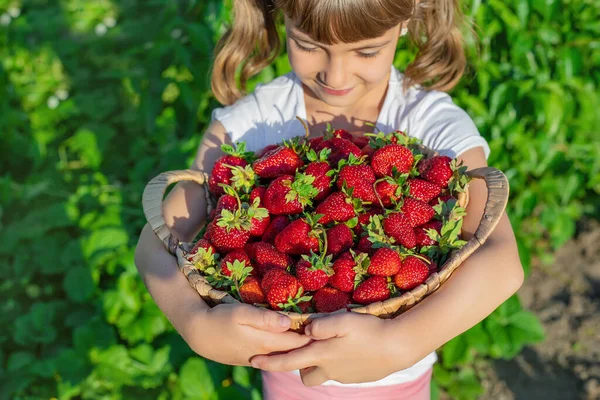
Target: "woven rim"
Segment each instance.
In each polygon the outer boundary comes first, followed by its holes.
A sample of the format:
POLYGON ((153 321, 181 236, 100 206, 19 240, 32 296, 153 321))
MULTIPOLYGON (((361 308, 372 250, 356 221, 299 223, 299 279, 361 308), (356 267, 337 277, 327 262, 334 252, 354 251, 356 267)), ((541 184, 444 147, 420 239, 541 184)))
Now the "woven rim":
MULTIPOLYGON (((499 170, 491 167, 483 167, 465 172, 474 179, 483 179, 488 189, 488 194, 482 219, 474 235, 461 249, 453 252, 439 271, 431 274, 426 282, 394 298, 351 309, 351 312, 370 314, 385 318, 392 318, 409 309, 428 295, 436 291, 469 256, 484 244, 498 223, 506 207, 509 194, 508 178, 499 170)), ((193 181, 204 186, 205 194, 208 206, 207 216, 214 207, 214 201, 208 190, 208 173, 192 170, 163 172, 150 181, 143 192, 143 209, 149 224, 171 254, 175 254, 179 266, 193 288, 212 306, 224 303, 239 303, 239 301, 226 292, 213 288, 192 263, 185 258, 184 254, 192 248, 193 243, 180 242, 174 239, 166 225, 162 211, 162 201, 167 188, 172 184, 181 181, 193 181)), ((332 314, 330 313, 319 313, 301 314, 293 312, 277 311, 291 317, 293 330, 300 330, 313 319, 332 314)), ((459 196, 459 204, 466 206, 468 195, 459 196)), ((344 309, 334 313, 346 312, 344 309)))

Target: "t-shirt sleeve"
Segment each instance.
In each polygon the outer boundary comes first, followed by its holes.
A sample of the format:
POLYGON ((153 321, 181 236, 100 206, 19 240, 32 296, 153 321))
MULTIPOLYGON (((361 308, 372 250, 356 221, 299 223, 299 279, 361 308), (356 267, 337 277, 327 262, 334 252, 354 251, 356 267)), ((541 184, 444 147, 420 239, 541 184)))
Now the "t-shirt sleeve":
POLYGON ((254 94, 250 94, 231 105, 214 109, 211 116, 212 121, 218 121, 222 124, 233 143, 241 141, 245 141, 247 150, 251 151, 255 151, 259 149, 258 139, 262 136, 262 128, 260 111, 257 100, 254 94))
POLYGON ((421 138, 424 145, 437 151, 441 154, 454 158, 473 148, 482 147, 487 161, 490 153, 490 148, 486 140, 482 137, 470 116, 461 108, 456 105, 448 94, 438 91, 427 91, 418 101, 414 108, 411 117, 409 135, 421 138))

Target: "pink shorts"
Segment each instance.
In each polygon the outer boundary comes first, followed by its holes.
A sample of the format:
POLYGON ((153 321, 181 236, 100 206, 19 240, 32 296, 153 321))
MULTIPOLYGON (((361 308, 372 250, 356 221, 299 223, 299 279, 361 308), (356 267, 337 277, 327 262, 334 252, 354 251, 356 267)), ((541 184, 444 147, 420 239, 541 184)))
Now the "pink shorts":
POLYGON ((430 369, 421 376, 413 381, 395 385, 359 388, 324 385, 309 387, 304 386, 299 375, 289 372, 270 372, 262 371, 263 395, 264 400, 318 400, 357 399, 382 400, 430 400, 430 388, 432 369, 430 369))

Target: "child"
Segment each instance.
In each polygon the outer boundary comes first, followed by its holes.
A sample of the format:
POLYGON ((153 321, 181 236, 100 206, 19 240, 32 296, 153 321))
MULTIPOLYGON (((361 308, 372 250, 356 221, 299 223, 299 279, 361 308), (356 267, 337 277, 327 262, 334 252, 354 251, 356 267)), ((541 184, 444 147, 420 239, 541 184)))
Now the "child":
MULTIPOLYGON (((457 0, 363 0, 236 0, 233 28, 222 38, 214 65, 212 84, 216 99, 229 106, 213 111, 213 120, 203 138, 193 168, 210 172, 223 143, 245 141, 250 151, 304 133, 297 116, 309 121, 311 136, 321 135, 327 124, 350 131, 368 131, 370 122, 386 133, 398 129, 422 140, 425 145, 451 157, 459 157, 470 169, 485 166, 490 149, 469 117, 442 91, 452 88, 462 76, 465 65, 457 0), (239 77, 243 88, 248 78, 270 63, 277 54, 280 45, 276 27, 276 14, 285 16, 286 43, 293 72, 280 77, 245 96, 235 81, 239 77), (398 38, 409 33, 420 50, 403 75, 392 66, 398 38), (428 89, 422 85, 433 82, 428 89)), ((437 348, 482 320, 519 288, 524 276, 510 223, 505 213, 493 234, 483 246, 465 262, 440 289, 412 309, 390 321, 363 314, 347 313, 315 320, 302 335, 287 331, 290 320, 274 312, 243 304, 208 307, 190 286, 148 225, 142 231, 136 254, 136 265, 156 303, 196 353, 224 364, 253 366, 262 369, 265 399, 373 398, 429 399, 429 382, 437 348)), ((203 189, 194 183, 179 183, 164 202, 164 214, 171 231, 182 241, 192 241, 206 219, 203 189)), ((470 239, 479 223, 487 196, 485 184, 477 180, 470 186, 470 200, 463 226, 463 239, 470 239)))

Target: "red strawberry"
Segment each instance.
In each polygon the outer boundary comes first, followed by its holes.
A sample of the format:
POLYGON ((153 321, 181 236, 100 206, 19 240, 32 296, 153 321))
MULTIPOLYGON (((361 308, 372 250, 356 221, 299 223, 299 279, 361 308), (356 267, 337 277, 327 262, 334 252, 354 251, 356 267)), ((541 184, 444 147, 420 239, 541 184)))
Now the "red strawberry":
POLYGON ((356 235, 360 235, 361 233, 364 229, 369 223, 369 221, 372 215, 379 215, 383 214, 383 210, 379 208, 373 208, 371 209, 358 215, 358 221, 357 225, 353 228, 353 230, 356 235))
POLYGON ((429 273, 437 272, 438 271, 438 267, 437 265, 431 258, 424 254, 420 254, 419 256, 424 258, 427 259, 422 261, 427 265, 428 265, 429 273))
POLYGON ((356 253, 348 251, 342 254, 333 264, 334 274, 329 279, 329 284, 344 292, 352 292, 355 287, 355 283, 365 274, 370 262, 368 255, 365 253, 356 253))
POLYGON ((262 195, 266 192, 266 188, 262 187, 253 189, 253 190, 250 194, 250 200, 251 204, 246 211, 251 222, 250 233, 251 237, 260 237, 263 235, 270 223, 270 217, 267 209, 262 207, 262 195))
POLYGON ((236 260, 248 267, 251 267, 251 263, 250 259, 243 249, 236 249, 225 255, 221 262, 221 273, 226 276, 230 277, 232 276, 232 272, 230 268, 236 260))
POLYGON ((422 159, 417 166, 421 178, 438 185, 444 188, 448 186, 450 178, 454 175, 450 165, 452 158, 445 156, 436 156, 429 159, 422 159))
POLYGON ((371 261, 367 272, 371 275, 390 276, 395 275, 400 268, 402 261, 398 253, 390 248, 379 248, 371 258, 371 261))
POLYGON ((319 240, 316 233, 306 219, 302 218, 292 222, 275 237, 275 247, 282 253, 298 255, 308 254, 312 251, 316 253, 319 251, 319 240))
POLYGON ((255 153, 255 157, 260 158, 265 154, 268 152, 277 148, 281 145, 277 144, 271 144, 269 145, 268 145, 263 148, 255 153))
POLYGON ((422 260, 414 256, 408 256, 403 261, 399 271, 394 277, 394 282, 397 287, 403 290, 408 290, 412 289, 426 281, 426 280, 429 275, 429 266, 422 260))
POLYGON ((373 255, 375 251, 373 247, 373 242, 369 240, 369 236, 363 236, 359 241, 357 247, 357 251, 363 252, 368 254, 369 255, 373 255))
POLYGON ((333 131, 333 137, 336 137, 345 139, 351 141, 353 141, 354 138, 352 134, 346 130, 342 129, 338 129, 333 131))
POLYGON ((319 256, 313 253, 309 256, 304 256, 296 265, 296 276, 306 291, 315 291, 325 286, 333 272, 331 265, 331 255, 321 261, 319 256))
POLYGON ((272 268, 265 273, 262 280, 260 282, 260 286, 263 292, 266 293, 268 292, 279 277, 287 275, 287 273, 285 270, 278 268, 272 268))
POLYGON ((438 220, 432 220, 420 226, 419 226, 414 229, 417 245, 421 247, 424 246, 431 246, 435 245, 439 242, 430 238, 427 233, 427 229, 434 229, 441 235, 442 222, 438 220))
POLYGON ((323 287, 314 294, 313 301, 317 312, 325 313, 334 312, 347 307, 351 302, 350 295, 332 287, 323 287))
POLYGON ((209 179, 209 191, 216 196, 221 196, 224 192, 223 188, 219 184, 231 185, 231 179, 233 176, 233 170, 228 166, 239 167, 244 167, 249 164, 247 161, 239 157, 231 155, 226 155, 219 158, 215 163, 209 179))
POLYGON ((375 149, 369 145, 366 145, 361 148, 361 156, 365 156, 366 158, 366 160, 371 160, 373 155, 375 151, 375 149))
POLYGON ((230 211, 234 211, 238 209, 238 203, 236 197, 228 194, 223 194, 218 200, 215 208, 211 212, 208 218, 209 220, 213 220, 219 215, 220 215, 222 210, 225 209, 230 211))
POLYGON ((373 276, 358 285, 353 293, 353 299, 356 303, 363 304, 368 304, 380 301, 383 301, 389 298, 391 294, 388 285, 387 277, 381 276, 373 276))
POLYGON ((257 197, 259 200, 259 206, 263 206, 263 199, 267 188, 263 186, 259 186, 252 189, 249 196, 249 203, 252 204, 257 197))
POLYGON ((311 204, 311 199, 315 197, 318 192, 311 184, 315 177, 310 177, 304 174, 297 174, 295 178, 290 175, 283 175, 272 181, 267 189, 263 201, 270 214, 281 215, 297 214, 303 211, 304 207, 311 204))
POLYGON ((307 167, 304 172, 307 175, 313 176, 315 179, 311 186, 315 187, 318 191, 318 193, 314 198, 315 201, 320 201, 327 197, 332 191, 331 183, 332 181, 332 176, 326 174, 332 170, 327 162, 311 162, 307 167))
POLYGON ((374 172, 377 177, 392 176, 392 172, 394 167, 398 170, 399 173, 406 173, 411 170, 414 159, 412 152, 405 146, 398 144, 390 144, 376 150, 371 159, 371 166, 374 172))
POLYGON ((430 202, 434 198, 440 194, 442 189, 440 186, 422 179, 415 178, 411 179, 408 179, 407 182, 409 189, 410 196, 416 199, 421 200, 426 202, 430 202))
POLYGON ((250 235, 249 227, 244 226, 243 223, 238 223, 238 219, 236 215, 233 219, 229 219, 223 216, 218 216, 211 224, 210 241, 219 253, 227 253, 230 251, 243 248, 249 239, 250 235))
POLYGON ((432 206, 425 202, 411 198, 405 198, 401 210, 410 221, 412 228, 423 224, 431 220, 434 216, 435 212, 432 206))
POLYGON ((295 299, 297 299, 303 294, 303 289, 296 278, 288 273, 279 274, 274 280, 266 294, 266 297, 268 302, 274 310, 284 310, 289 303, 295 299))
POLYGON ((383 180, 376 183, 375 189, 380 198, 382 202, 384 207, 392 207, 394 203, 392 202, 397 202, 399 200, 400 196, 396 194, 398 188, 398 184, 391 182, 387 180, 383 180))
POLYGON ((200 239, 194 246, 187 255, 186 259, 191 262, 195 262, 194 259, 201 260, 205 260, 207 255, 210 257, 209 260, 212 260, 214 255, 216 254, 216 250, 208 240, 204 239, 200 239))
POLYGON ((283 215, 279 215, 274 217, 271 221, 265 232, 263 234, 261 241, 268 243, 273 243, 276 235, 288 225, 289 225, 290 221, 288 217, 283 215))
POLYGON ((352 199, 347 196, 342 192, 335 192, 331 194, 317 206, 314 213, 323 215, 319 221, 320 223, 325 224, 329 223, 333 221, 338 222, 344 222, 352 218, 356 215, 354 205, 352 199))
POLYGON ((323 136, 318 136, 320 137, 316 137, 309 139, 308 143, 310 148, 316 151, 320 147, 322 142, 325 140, 323 136))
POLYGON ((294 175, 298 169, 305 164, 295 151, 283 145, 265 153, 262 157, 254 162, 252 166, 256 174, 262 178, 276 178, 283 175, 294 175))
POLYGON ((416 240, 414 232, 409 219, 403 213, 390 213, 383 221, 383 228, 386 235, 391 237, 398 243, 407 248, 414 248, 416 245, 416 240))
POLYGON ((248 243, 244 248, 256 270, 258 276, 262 276, 271 269, 278 269, 285 270, 293 261, 289 256, 278 251, 272 244, 262 242, 248 243))
POLYGON ((342 167, 339 173, 337 183, 338 189, 342 190, 344 185, 349 189, 352 190, 352 196, 366 202, 377 203, 377 198, 373 186, 376 180, 374 173, 370 166, 362 164, 364 165, 346 165, 342 167))
POLYGON ((340 223, 326 230, 327 240, 327 254, 331 254, 335 257, 340 254, 348 250, 352 247, 354 240, 353 235, 351 230, 346 224, 340 223))
POLYGON ((260 282, 254 276, 250 276, 245 279, 243 284, 240 286, 239 290, 242 301, 249 304, 262 303, 266 300, 263 292, 260 286, 260 282))
POLYGON ((266 217, 260 218, 252 218, 251 222, 252 224, 250 231, 250 235, 253 237, 261 237, 264 233, 270 224, 270 217, 267 215, 266 217))
POLYGON ((322 140, 316 147, 316 151, 320 151, 325 148, 331 149, 328 159, 332 166, 337 166, 338 162, 343 159, 348 159, 351 153, 357 158, 361 156, 361 150, 354 143, 349 140, 335 137, 327 140, 322 140))
POLYGON ((352 140, 354 144, 358 147, 362 149, 366 146, 368 145, 370 139, 367 137, 361 134, 362 135, 355 135, 352 140))

